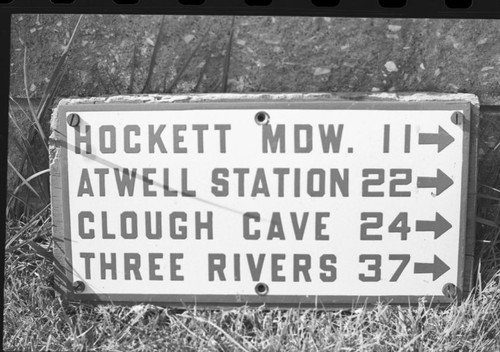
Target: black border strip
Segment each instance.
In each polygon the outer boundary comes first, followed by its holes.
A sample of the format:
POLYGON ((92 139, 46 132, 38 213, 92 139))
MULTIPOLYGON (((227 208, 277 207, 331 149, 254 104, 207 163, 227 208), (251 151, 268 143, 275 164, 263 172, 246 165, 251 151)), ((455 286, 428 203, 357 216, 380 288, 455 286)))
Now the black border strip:
MULTIPOLYGON (((200 5, 183 5, 177 0, 137 0, 137 4, 117 4, 120 0, 74 0, 72 4, 55 4, 50 0, 12 0, 6 4, 8 0, 0 0, 0 12, 8 14, 15 13, 65 13, 140 14, 162 14, 231 15, 288 16, 322 16, 345 17, 440 18, 478 18, 491 19, 500 18, 500 9, 497 0, 472 0, 470 8, 448 8, 447 3, 455 4, 463 1, 451 0, 429 0, 383 1, 383 3, 405 3, 404 7, 383 7, 378 0, 340 0, 337 6, 316 6, 312 0, 270 0, 269 6, 251 6, 246 3, 256 3, 256 0, 206 0, 200 5)), ((335 3, 336 1, 322 0, 315 3, 335 3)))
MULTIPOLYGON (((0 231, 0 238, 4 238, 4 245, 0 245, 0 254, 2 259, 5 259, 5 252, 6 226, 4 226, 6 217, 7 174, 8 142, 9 121, 8 117, 10 84, 9 80, 10 62, 10 40, 11 18, 10 14, 4 11, 0 8, 0 97, 0 149, 1 153, 0 160, 0 174, 0 224, 2 224, 0 231)), ((1 260, 0 263, 1 277, 3 278, 5 271, 5 260, 1 260)), ((0 280, 0 287, 4 293, 4 280, 0 280)), ((0 308, 0 312, 3 316, 4 305, 2 304, 0 308)), ((3 329, 1 329, 2 340, 3 342, 3 329)), ((1 325, 3 328, 3 319, 1 325)))

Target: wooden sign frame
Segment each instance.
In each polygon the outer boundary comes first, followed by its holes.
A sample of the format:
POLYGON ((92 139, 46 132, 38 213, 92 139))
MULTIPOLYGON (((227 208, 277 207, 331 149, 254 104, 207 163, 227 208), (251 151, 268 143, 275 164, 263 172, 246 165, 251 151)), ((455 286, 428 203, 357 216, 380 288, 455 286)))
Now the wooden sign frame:
POLYGON ((477 133, 479 117, 479 103, 475 96, 467 94, 434 94, 430 93, 384 94, 214 94, 192 95, 154 95, 120 96, 104 98, 72 99, 62 100, 53 114, 51 142, 51 189, 54 243, 54 267, 57 287, 65 300, 98 303, 110 302, 124 304, 147 303, 172 306, 196 305, 201 306, 236 306, 247 305, 258 306, 264 304, 268 306, 285 307, 339 308, 365 304, 373 304, 382 301, 392 304, 416 304, 422 297, 416 296, 321 296, 223 295, 201 295, 126 294, 105 294, 101 295, 80 293, 79 283, 74 283, 71 259, 71 238, 69 198, 68 193, 68 160, 66 138, 69 130, 67 117, 69 113, 89 111, 126 111, 254 108, 259 109, 323 109, 392 110, 465 110, 465 122, 464 145, 468 146, 468 155, 463 155, 462 182, 462 195, 467 194, 461 201, 462 211, 459 244, 459 258, 458 287, 443 288, 443 296, 424 297, 429 302, 435 304, 445 304, 462 297, 470 291, 474 282, 475 209, 476 199, 477 147, 477 133))

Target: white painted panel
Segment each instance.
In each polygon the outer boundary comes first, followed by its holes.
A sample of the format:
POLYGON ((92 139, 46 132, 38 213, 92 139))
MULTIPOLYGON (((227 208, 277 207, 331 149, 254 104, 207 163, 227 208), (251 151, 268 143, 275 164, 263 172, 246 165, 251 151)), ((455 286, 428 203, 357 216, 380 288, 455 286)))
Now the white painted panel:
MULTIPOLYGON (((265 128, 254 121, 255 109, 230 110, 136 111, 77 111, 81 118, 80 132, 90 125, 92 155, 75 154, 75 131, 68 126, 68 157, 69 207, 71 219, 71 248, 74 279, 86 282, 86 293, 127 294, 255 294, 255 283, 262 282, 269 286, 269 295, 387 296, 394 295, 442 295, 442 286, 447 283, 457 284, 459 265, 459 240, 462 191, 463 143, 463 126, 454 124, 450 118, 453 111, 433 110, 326 110, 266 109, 272 118, 265 128), (136 169, 133 196, 119 195, 114 168, 122 175, 123 168, 136 169), (276 133, 284 129, 284 152, 264 152, 263 131, 266 127, 276 133), (137 231, 129 238, 123 238, 120 217, 131 212, 137 215, 137 231), (155 240, 146 236, 146 212, 153 214, 152 229, 157 211, 161 214, 161 234, 155 240), (165 168, 168 172, 170 190, 181 190, 183 168, 186 190, 196 192, 196 197, 164 196, 165 168), (324 151, 322 141, 331 124, 340 143, 338 152, 324 151), (212 239, 202 228, 200 240, 196 238, 196 212, 204 222, 211 212, 212 239), (361 240, 362 223, 376 223, 376 217, 382 217, 382 227, 368 229, 371 240, 361 240), (426 230, 438 213, 445 221, 440 227, 446 231, 436 239, 433 230, 426 230), (381 192, 381 196, 368 196, 362 187, 372 179, 378 179, 377 172, 384 176, 383 184, 369 186, 369 192, 381 192), (114 126, 116 141, 112 144, 107 131, 104 146, 98 137, 105 126, 114 126), (127 254, 132 264, 140 257, 140 279, 123 263, 127 254), (141 147, 138 153, 125 152, 126 128, 133 130, 130 136, 131 147, 141 147), (438 144, 429 144, 442 128, 440 139, 448 139, 450 144, 438 152, 438 144), (101 254, 108 264, 115 255, 114 270, 104 270, 105 279, 101 279, 101 254), (401 223, 390 224, 399 216, 410 229, 406 235, 396 232, 401 223), (439 182, 445 188, 439 192, 432 185, 439 169, 445 175, 439 182), (143 177, 148 168, 152 184, 145 191, 157 196, 145 196, 143 177), (347 176, 342 190, 330 181, 338 175, 347 176), (160 143, 154 144, 149 129, 159 134, 166 150, 162 152, 160 143), (384 125, 391 126, 387 144, 389 152, 384 152, 384 125), (171 232, 171 215, 185 214, 186 222, 178 217, 171 232), (103 238, 103 223, 115 238, 103 238), (201 133, 193 129, 195 125, 206 125, 207 130, 201 133), (243 216, 250 212, 259 213, 260 220, 243 216), (250 223, 247 239, 244 232, 244 218, 250 223), (78 224, 81 212, 94 218, 84 217, 83 227, 78 224), (309 146, 311 151, 299 153, 295 148, 309 146), (114 154, 105 152, 112 145, 117 146, 114 154), (362 222, 362 213, 380 213, 369 216, 362 222), (391 194, 390 189, 397 181, 396 194, 391 194), (91 230, 95 231, 92 238, 83 238, 91 230), (221 125, 228 126, 225 134, 220 131, 221 125), (179 267, 172 269, 172 261, 179 267)), ((79 146, 85 151, 85 142, 79 146)))

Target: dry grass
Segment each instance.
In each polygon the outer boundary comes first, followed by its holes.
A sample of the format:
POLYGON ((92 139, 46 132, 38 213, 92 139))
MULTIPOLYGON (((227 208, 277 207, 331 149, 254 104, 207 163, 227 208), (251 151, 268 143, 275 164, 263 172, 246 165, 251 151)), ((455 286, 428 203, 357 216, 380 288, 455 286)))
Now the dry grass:
POLYGON ((415 307, 390 306, 382 303, 370 308, 363 307, 349 311, 330 311, 290 309, 286 310, 242 307, 230 310, 203 310, 193 307, 181 312, 150 305, 123 306, 107 305, 95 306, 63 304, 53 289, 53 272, 50 252, 51 228, 49 215, 46 210, 33 219, 10 221, 7 225, 8 246, 6 253, 4 312, 4 349, 11 351, 154 351, 159 350, 182 351, 500 351, 500 272, 493 276, 486 285, 477 284, 476 291, 460 304, 453 304, 446 307, 433 307, 423 300, 415 307))

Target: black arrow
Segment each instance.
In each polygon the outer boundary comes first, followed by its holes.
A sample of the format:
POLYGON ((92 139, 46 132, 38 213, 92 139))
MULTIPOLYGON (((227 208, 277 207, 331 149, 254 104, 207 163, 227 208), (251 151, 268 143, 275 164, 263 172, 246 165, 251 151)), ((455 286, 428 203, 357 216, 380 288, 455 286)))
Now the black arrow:
POLYGON ((436 188, 436 195, 440 194, 454 183, 452 179, 439 169, 438 168, 436 177, 417 177, 417 188, 436 188))
POLYGON ((440 277, 451 268, 445 264, 441 259, 434 255, 434 263, 414 263, 414 274, 423 274, 432 273, 433 277, 433 281, 437 280, 440 277))
POLYGON ((452 228, 452 225, 443 217, 436 211, 435 221, 419 221, 421 220, 416 221, 416 231, 430 231, 434 232, 434 239, 437 239, 447 231, 452 228))
POLYGON ((429 133, 419 133, 419 144, 436 144, 438 147, 438 153, 444 149, 454 141, 454 138, 448 133, 439 125, 439 130, 437 134, 429 133))

